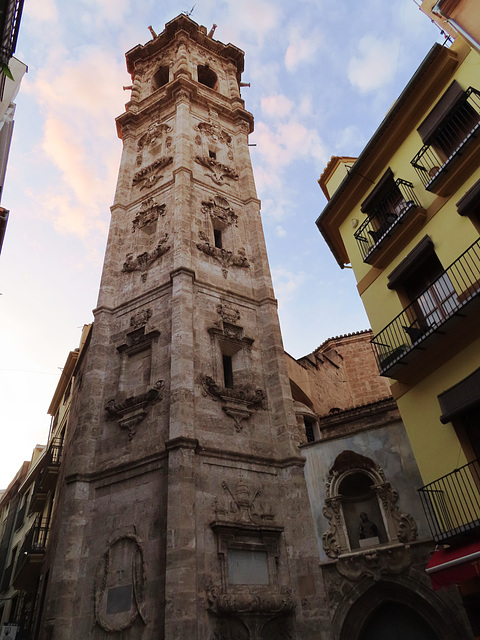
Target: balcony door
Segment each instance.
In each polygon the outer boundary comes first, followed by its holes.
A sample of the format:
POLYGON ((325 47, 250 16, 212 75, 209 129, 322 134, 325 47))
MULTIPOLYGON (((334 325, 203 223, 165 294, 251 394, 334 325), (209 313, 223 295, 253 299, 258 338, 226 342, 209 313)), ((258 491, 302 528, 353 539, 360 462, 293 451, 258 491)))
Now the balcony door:
POLYGON ((433 327, 442 323, 444 319, 450 315, 458 305, 456 292, 453 285, 436 255, 432 253, 403 283, 404 290, 410 300, 414 300, 419 323, 427 327, 433 327))

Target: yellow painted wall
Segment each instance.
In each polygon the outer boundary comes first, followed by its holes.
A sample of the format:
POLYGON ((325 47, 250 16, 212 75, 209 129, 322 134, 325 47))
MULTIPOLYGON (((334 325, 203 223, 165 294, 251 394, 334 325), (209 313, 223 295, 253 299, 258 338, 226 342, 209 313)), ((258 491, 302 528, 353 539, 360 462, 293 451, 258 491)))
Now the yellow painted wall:
POLYGON ((437 396, 465 378, 478 368, 480 363, 480 337, 477 340, 397 400, 400 412, 402 416, 423 481, 426 484, 448 473, 467 462, 451 422, 445 425, 440 422, 441 411, 437 396))

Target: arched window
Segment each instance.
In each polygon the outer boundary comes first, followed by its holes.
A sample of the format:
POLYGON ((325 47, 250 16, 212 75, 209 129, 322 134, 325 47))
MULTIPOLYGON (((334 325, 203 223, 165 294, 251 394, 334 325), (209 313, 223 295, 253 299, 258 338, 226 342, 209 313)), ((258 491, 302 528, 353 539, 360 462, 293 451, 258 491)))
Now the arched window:
POLYGON ((218 78, 215 72, 207 65, 198 65, 197 70, 198 82, 214 90, 218 90, 218 78))
POLYGON ((156 72, 152 78, 152 90, 154 91, 162 87, 169 82, 169 66, 161 66, 156 72))
POLYGON ((337 457, 329 473, 326 485, 326 499, 323 513, 329 522, 329 528, 323 535, 323 544, 325 552, 330 558, 336 558, 345 553, 389 542, 408 542, 417 538, 417 528, 415 522, 408 513, 401 512, 397 504, 398 494, 386 480, 383 470, 370 459, 355 452, 346 450, 337 457))

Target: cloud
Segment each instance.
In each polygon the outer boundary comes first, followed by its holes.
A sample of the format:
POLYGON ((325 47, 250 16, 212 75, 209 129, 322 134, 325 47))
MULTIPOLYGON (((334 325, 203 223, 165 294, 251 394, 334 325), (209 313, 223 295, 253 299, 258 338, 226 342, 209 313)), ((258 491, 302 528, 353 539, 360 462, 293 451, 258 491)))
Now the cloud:
POLYGON ((220 39, 224 42, 235 42, 237 46, 244 41, 250 44, 249 49, 250 53, 252 44, 262 46, 267 35, 270 31, 278 26, 282 16, 282 11, 277 3, 269 2, 265 0, 244 0, 241 3, 236 0, 228 0, 227 4, 228 8, 227 12, 228 22, 221 25, 221 33, 218 34, 220 39))
POLYGON ((289 37, 289 43, 285 55, 285 65, 289 71, 293 71, 302 63, 306 62, 311 63, 316 62, 315 54, 322 41, 322 38, 318 31, 313 32, 306 34, 303 28, 296 26, 291 29, 289 37))
POLYGON ((306 279, 306 275, 303 271, 295 273, 286 269, 283 267, 277 267, 272 270, 272 277, 274 284, 275 294, 278 299, 280 304, 285 304, 292 299, 295 293, 302 285, 306 279))
POLYGON ((58 18, 57 8, 54 0, 30 0, 27 4, 27 17, 37 24, 40 22, 57 22, 58 18))
POLYGON ((279 237, 285 237, 287 234, 285 228, 280 225, 278 225, 275 227, 276 235, 279 237))
POLYGON ((265 114, 274 118, 283 118, 289 114, 293 107, 293 102, 284 95, 273 95, 261 99, 261 107, 265 114))
POLYGON ((358 46, 359 54, 351 58, 348 64, 348 77, 351 84, 362 92, 366 92, 379 89, 394 79, 398 56, 398 43, 396 39, 389 41, 382 40, 370 35, 366 35, 360 40, 358 46))
POLYGON ((328 157, 325 147, 316 129, 309 129, 299 122, 293 119, 288 122, 279 124, 274 130, 261 121, 257 125, 256 138, 258 151, 264 158, 273 170, 277 170, 285 167, 299 158, 312 158, 320 167, 327 163, 328 157))

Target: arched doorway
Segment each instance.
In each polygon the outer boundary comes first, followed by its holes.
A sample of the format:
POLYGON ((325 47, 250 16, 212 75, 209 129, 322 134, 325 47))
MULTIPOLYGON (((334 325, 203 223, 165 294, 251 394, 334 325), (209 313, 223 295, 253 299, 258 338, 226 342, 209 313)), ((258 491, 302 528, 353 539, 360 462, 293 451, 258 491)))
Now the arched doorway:
POLYGON ((371 615, 366 622, 359 636, 359 640, 406 640, 440 640, 427 622, 412 608, 402 603, 392 601, 388 601, 383 603, 373 611, 371 615))

